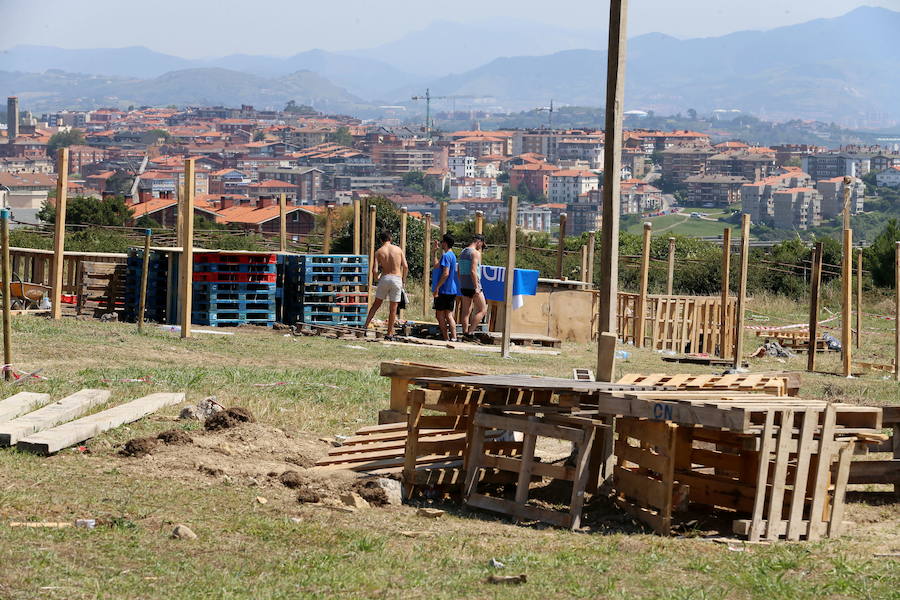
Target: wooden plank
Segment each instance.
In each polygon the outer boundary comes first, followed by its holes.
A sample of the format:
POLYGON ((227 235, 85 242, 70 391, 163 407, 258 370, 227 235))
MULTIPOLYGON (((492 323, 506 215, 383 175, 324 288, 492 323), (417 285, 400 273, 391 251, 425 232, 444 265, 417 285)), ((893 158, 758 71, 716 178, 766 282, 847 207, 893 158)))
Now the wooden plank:
POLYGON ((763 516, 769 470, 769 462, 772 446, 772 436, 774 425, 774 411, 769 411, 766 415, 764 428, 762 433, 758 472, 756 478, 756 487, 750 531, 749 536, 750 541, 759 541, 763 532, 761 522, 763 516))
POLYGON ((91 438, 116 427, 136 421, 163 408, 184 402, 185 393, 155 393, 112 408, 24 437, 17 442, 16 449, 46 456, 91 438))
MULTIPOLYGON (((543 477, 561 480, 572 481, 575 477, 575 468, 563 465, 539 462, 533 462, 531 469, 533 475, 543 477)), ((519 458, 487 454, 483 454, 479 461, 480 468, 495 468, 516 473, 520 472, 521 461, 519 458)))
MULTIPOLYGON (((787 410, 782 413, 782 423, 778 435, 774 458, 775 462, 772 476, 766 536, 768 540, 775 540, 779 537, 774 525, 782 521, 785 485, 789 458, 788 442, 791 440, 792 430, 790 426, 793 422, 793 411, 787 410)), ((768 465, 763 461, 760 467, 767 469, 768 465)))
POLYGON ((826 502, 834 445, 834 427, 836 416, 834 407, 829 405, 825 412, 825 416, 820 435, 818 447, 818 459, 814 476, 812 480, 813 484, 813 497, 809 514, 810 524, 807 539, 812 542, 820 539, 823 526, 823 512, 826 502))
POLYGON ((537 435, 532 433, 525 433, 523 448, 515 496, 515 504, 523 505, 527 502, 529 489, 532 476, 532 467, 534 460, 534 455, 537 438, 537 435))
POLYGON ((501 429, 508 429, 529 434, 561 439, 575 442, 581 440, 582 434, 580 430, 562 426, 523 420, 479 412, 475 414, 474 424, 481 427, 501 429))
POLYGON ((596 441, 598 428, 591 425, 585 425, 583 439, 577 444, 578 450, 575 462, 575 474, 570 502, 570 529, 577 529, 580 525, 586 485, 590 478, 590 461, 592 454, 593 445, 596 441))
POLYGON ((835 483, 832 501, 832 510, 828 525, 827 534, 829 538, 839 537, 843 531, 843 519, 845 507, 845 498, 849 472, 850 463, 853 453, 854 441, 850 441, 842 446, 838 453, 838 465, 835 474, 835 483))
POLYGON ((28 392, 20 392, 0 402, 0 423, 6 422, 15 418, 33 411, 50 402, 51 394, 28 392))
POLYGON ((616 491, 641 503, 661 510, 667 504, 667 497, 671 496, 672 490, 666 487, 662 481, 647 476, 616 465, 613 475, 613 486, 616 491))
POLYGON ((83 389, 57 402, 48 405, 35 411, 16 418, 0 425, 0 447, 10 446, 15 444, 24 437, 78 417, 87 412, 92 408, 107 402, 110 396, 110 390, 83 389))
POLYGON ((889 459, 885 460, 869 460, 853 461, 850 466, 849 478, 848 483, 853 484, 889 484, 900 485, 900 459, 889 459))
MULTIPOLYGON (((751 528, 751 524, 750 520, 744 519, 739 519, 732 522, 733 534, 747 536, 751 528)), ((774 527, 777 535, 785 535, 787 523, 783 521, 779 524, 774 527)), ((800 522, 799 527, 802 531, 808 529, 810 522, 805 520, 800 522)), ((852 523, 844 522, 842 529, 852 525, 852 523)), ((762 526, 766 527, 767 525, 765 521, 763 521, 762 526)))
POLYGON ((619 497, 613 499, 617 507, 630 514, 639 521, 649 526, 652 530, 661 535, 669 535, 672 531, 664 529, 663 520, 659 513, 648 508, 639 506, 619 497))
POLYGON ((752 512, 754 505, 754 488, 753 484, 722 476, 691 472, 677 471, 674 478, 681 484, 689 485, 691 502, 710 506, 717 506, 743 512, 752 512))
POLYGON ((560 512, 541 509, 527 504, 521 505, 511 501, 474 493, 469 496, 465 501, 468 506, 505 514, 519 519, 540 521, 561 527, 569 527, 571 522, 569 514, 560 512))
POLYGON ((794 475, 793 489, 788 522, 785 536, 789 540, 798 541, 804 532, 801 528, 803 512, 806 501, 806 494, 808 487, 808 478, 812 452, 815 448, 813 437, 818 421, 818 413, 811 410, 806 410, 803 417, 798 442, 797 460, 794 475))

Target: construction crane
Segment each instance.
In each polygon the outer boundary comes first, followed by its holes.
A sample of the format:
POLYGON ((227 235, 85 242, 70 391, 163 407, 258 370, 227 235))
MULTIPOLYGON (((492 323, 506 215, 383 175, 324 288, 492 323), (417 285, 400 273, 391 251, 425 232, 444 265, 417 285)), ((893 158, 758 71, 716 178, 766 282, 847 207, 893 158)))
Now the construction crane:
POLYGON ((548 129, 552 129, 552 117, 554 110, 554 104, 552 99, 551 99, 549 107, 540 107, 535 110, 539 112, 545 111, 548 112, 548 129))
POLYGON ((432 123, 431 120, 431 100, 444 100, 448 99, 453 101, 453 112, 455 112, 455 100, 460 99, 477 99, 490 98, 490 96, 462 95, 432 96, 428 87, 424 95, 417 95, 410 98, 415 101, 425 100, 426 104, 425 131, 426 137, 431 138, 432 123))

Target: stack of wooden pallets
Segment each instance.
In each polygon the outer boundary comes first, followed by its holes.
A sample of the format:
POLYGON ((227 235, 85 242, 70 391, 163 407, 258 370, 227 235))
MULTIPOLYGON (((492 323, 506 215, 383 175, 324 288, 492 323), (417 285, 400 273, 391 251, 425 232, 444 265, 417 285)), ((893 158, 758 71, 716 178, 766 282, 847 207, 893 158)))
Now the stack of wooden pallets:
POLYGON ((718 376, 714 375, 698 375, 684 374, 670 375, 657 373, 648 375, 636 374, 626 374, 617 382, 621 384, 630 384, 646 386, 659 386, 681 390, 725 390, 763 392, 777 396, 797 396, 800 386, 800 376, 796 373, 784 373, 772 374, 760 373, 734 374, 718 376))

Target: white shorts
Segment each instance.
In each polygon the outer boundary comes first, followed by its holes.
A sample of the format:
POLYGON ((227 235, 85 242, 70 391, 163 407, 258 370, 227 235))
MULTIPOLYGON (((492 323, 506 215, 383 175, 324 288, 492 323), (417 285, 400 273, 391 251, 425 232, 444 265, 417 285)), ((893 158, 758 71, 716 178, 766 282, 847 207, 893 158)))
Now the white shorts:
POLYGON ((400 302, 403 287, 401 277, 397 275, 384 275, 379 278, 375 294, 376 299, 385 300, 392 302, 400 302))

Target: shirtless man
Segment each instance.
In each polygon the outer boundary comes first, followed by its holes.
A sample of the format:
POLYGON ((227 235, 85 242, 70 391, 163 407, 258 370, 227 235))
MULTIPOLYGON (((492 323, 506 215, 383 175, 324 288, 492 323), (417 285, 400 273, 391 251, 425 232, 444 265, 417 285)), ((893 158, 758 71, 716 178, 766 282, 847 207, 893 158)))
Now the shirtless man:
POLYGON ((397 310, 408 273, 408 266, 405 254, 400 248, 392 243, 392 235, 390 231, 384 230, 378 235, 381 246, 374 255, 375 265, 369 266, 380 272, 374 301, 369 311, 365 322, 364 329, 368 327, 384 300, 389 300, 389 313, 386 339, 393 339, 397 310))
POLYGON ((484 235, 475 234, 470 244, 459 254, 459 274, 461 293, 461 318, 464 337, 471 337, 486 314, 487 310, 486 302, 481 285, 481 253, 486 247, 484 235))

